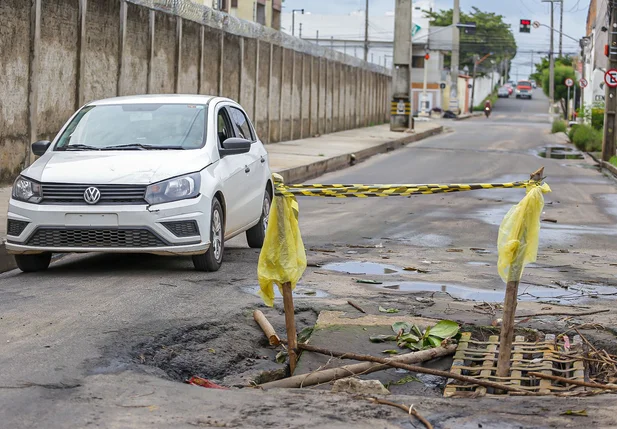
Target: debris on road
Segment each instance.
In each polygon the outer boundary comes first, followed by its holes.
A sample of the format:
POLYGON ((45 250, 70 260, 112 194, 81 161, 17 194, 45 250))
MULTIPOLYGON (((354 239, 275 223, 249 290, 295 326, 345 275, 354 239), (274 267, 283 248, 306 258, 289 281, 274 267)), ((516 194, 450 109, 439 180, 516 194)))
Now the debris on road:
POLYGON ((350 377, 344 379, 336 380, 331 388, 331 392, 336 393, 345 392, 345 393, 365 395, 389 395, 390 391, 378 380, 362 380, 350 377))
POLYGON ((356 283, 365 284, 370 284, 379 285, 384 283, 379 281, 368 279, 355 279, 356 283))
POLYGON ((193 376, 185 382, 189 384, 206 388, 228 390, 228 388, 218 385, 206 379, 200 377, 194 376, 193 376))
MULTIPOLYGON (((417 410, 413 409, 413 405, 408 407, 405 405, 392 402, 385 400, 374 398, 370 398, 371 401, 377 404, 381 404, 386 405, 393 406, 401 409, 417 419, 428 429, 433 429, 432 424, 422 416, 421 416, 417 410)), ((413 424, 413 418, 412 420, 412 426, 413 424)))
POLYGON ((366 311, 363 309, 357 304, 350 300, 348 300, 347 303, 362 313, 366 314, 366 311))
POLYGON ((431 271, 411 266, 410 266, 402 268, 405 271, 411 271, 421 273, 428 273, 431 271))
POLYGON ((269 345, 278 345, 282 342, 279 337, 276 333, 274 329, 263 313, 259 310, 254 310, 253 315, 254 319, 262 329, 264 333, 265 333, 269 340, 269 345))
POLYGON ((379 306, 378 311, 384 313, 397 313, 401 310, 394 308, 385 308, 381 306, 379 306))

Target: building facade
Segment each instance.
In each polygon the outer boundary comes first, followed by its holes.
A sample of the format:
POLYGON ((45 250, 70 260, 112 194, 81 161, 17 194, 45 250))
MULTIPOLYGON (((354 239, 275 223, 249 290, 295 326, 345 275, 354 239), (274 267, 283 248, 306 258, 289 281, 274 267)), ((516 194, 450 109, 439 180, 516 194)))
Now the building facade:
POLYGON ((193 0, 193 2, 211 7, 216 10, 222 11, 240 19, 255 22, 280 31, 281 23, 282 0, 193 0))
POLYGON ((606 10, 606 2, 599 0, 591 0, 589 6, 586 27, 586 37, 583 46, 583 63, 582 74, 588 80, 588 85, 583 92, 583 102, 585 106, 591 106, 604 103, 605 97, 604 74, 606 72, 608 64, 608 59, 605 54, 604 49, 608 42, 608 30, 609 25, 606 10))

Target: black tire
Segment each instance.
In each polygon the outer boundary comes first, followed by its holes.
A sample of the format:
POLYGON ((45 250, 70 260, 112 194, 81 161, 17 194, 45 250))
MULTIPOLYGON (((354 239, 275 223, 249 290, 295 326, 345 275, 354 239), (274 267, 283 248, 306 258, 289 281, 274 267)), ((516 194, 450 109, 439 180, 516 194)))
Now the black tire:
POLYGON ((270 194, 266 191, 264 195, 262 206, 262 212, 258 223, 250 229, 246 231, 246 236, 248 244, 250 248, 261 248, 264 242, 269 215, 271 202, 271 198, 270 194))
POLYGON ((223 261, 224 245, 224 220, 223 211, 220 202, 215 198, 212 205, 210 231, 210 246, 206 252, 202 254, 194 255, 192 256, 194 266, 196 270, 213 272, 219 269, 223 261))
POLYGON ((51 253, 42 253, 40 254, 23 254, 15 255, 15 260, 18 267, 22 272, 26 273, 42 271, 46 270, 49 266, 51 261, 52 255, 51 253))

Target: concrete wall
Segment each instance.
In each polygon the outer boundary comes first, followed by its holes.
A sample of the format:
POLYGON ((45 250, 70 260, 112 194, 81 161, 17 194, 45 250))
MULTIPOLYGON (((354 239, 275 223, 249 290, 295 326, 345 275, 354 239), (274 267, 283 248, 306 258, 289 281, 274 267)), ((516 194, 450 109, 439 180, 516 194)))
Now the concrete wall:
POLYGON ((243 21, 185 0, 0 0, 0 182, 9 182, 34 159, 29 146, 32 141, 53 138, 63 124, 77 108, 93 100, 121 95, 152 93, 194 93, 224 95, 240 102, 252 118, 260 138, 266 143, 306 137, 388 121, 390 74, 388 70, 256 24, 243 21))

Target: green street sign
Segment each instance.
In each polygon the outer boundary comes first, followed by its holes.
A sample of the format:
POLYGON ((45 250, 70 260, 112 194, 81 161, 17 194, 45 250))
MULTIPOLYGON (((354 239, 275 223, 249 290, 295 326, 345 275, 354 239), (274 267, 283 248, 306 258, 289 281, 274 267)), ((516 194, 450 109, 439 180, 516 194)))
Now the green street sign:
POLYGON ((419 25, 415 24, 413 24, 412 33, 412 37, 417 34, 417 32, 422 28, 419 25))

